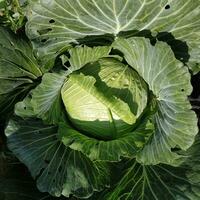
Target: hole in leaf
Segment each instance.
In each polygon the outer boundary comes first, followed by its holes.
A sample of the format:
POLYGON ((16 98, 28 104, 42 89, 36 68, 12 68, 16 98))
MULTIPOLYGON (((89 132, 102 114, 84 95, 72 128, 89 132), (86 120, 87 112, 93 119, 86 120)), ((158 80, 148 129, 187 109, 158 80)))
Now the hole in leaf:
POLYGON ((170 9, 170 5, 169 4, 165 6, 166 11, 168 9, 170 9))
POLYGON ((55 21, 56 20, 53 19, 49 20, 49 23, 55 23, 55 21))
POLYGON ((46 39, 42 39, 41 42, 44 43, 48 40, 46 39))
POLYGON ((24 110, 26 110, 26 107, 24 107, 24 110))
POLYGON ((180 151, 180 147, 177 145, 176 147, 172 148, 171 149, 172 152, 179 152, 180 151))
POLYGON ((40 35, 46 34, 47 33, 53 30, 51 29, 53 28, 48 28, 44 29, 38 30, 37 31, 39 34, 40 35))
POLYGON ((183 92, 186 90, 182 89, 180 90, 183 92))

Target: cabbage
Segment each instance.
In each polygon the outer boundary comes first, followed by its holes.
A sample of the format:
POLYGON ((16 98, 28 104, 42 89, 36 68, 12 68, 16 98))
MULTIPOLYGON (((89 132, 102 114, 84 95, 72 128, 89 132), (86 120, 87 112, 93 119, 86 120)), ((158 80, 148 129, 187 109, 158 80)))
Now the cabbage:
POLYGON ((123 1, 107 0, 38 0, 31 1, 27 9, 26 38, 16 35, 6 28, 0 27, 0 114, 8 118, 8 123, 5 129, 9 148, 28 168, 33 178, 37 180, 37 187, 42 192, 48 192, 51 196, 59 197, 63 196, 81 199, 118 200, 158 200, 162 199, 187 200, 200 199, 199 170, 199 141, 197 121, 197 117, 188 99, 193 90, 191 83, 191 75, 200 72, 200 39, 200 0, 178 0, 174 1, 160 0, 146 0, 142 1, 132 0, 123 1))

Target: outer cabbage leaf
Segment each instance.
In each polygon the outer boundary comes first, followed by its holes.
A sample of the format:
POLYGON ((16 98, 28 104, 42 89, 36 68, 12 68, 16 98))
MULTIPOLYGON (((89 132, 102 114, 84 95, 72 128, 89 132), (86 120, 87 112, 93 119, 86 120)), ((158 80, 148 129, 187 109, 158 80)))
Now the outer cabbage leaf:
POLYGON ((67 76, 67 72, 62 72, 58 73, 46 73, 42 78, 42 82, 31 92, 32 94, 32 98, 30 102, 32 104, 34 112, 37 116, 37 117, 41 118, 51 124, 55 124, 59 122, 63 112, 65 112, 61 97, 61 89, 67 76))
POLYGON ((32 52, 32 48, 28 41, 16 36, 5 28, 0 27, 0 83, 1 81, 0 90, 0 111, 1 115, 7 114, 9 110, 13 107, 14 103, 23 97, 27 92, 30 88, 34 86, 34 80, 41 76, 42 74, 39 68, 36 60, 32 52))
POLYGON ((136 153, 143 147, 148 140, 152 133, 154 128, 150 120, 145 120, 138 129, 132 132, 128 132, 120 137, 112 140, 105 141, 96 139, 83 134, 79 131, 75 130, 65 123, 61 123, 59 126, 59 136, 64 145, 72 149, 77 150, 83 153, 88 156, 92 160, 115 161, 120 161, 124 157, 131 158, 135 157, 136 153))
MULTIPOLYGON (((173 167, 164 165, 150 166, 143 166, 136 163, 127 170, 127 172, 121 180, 119 185, 112 191, 106 190, 103 195, 103 192, 98 198, 94 198, 99 200, 103 199, 110 200, 122 199, 131 200, 135 199, 140 200, 159 200, 161 199, 166 200, 170 199, 175 200, 198 200, 200 197, 200 190, 199 179, 194 180, 199 182, 196 183, 187 177, 187 172, 192 168, 185 170, 184 166, 178 167, 173 167)), ((193 176, 198 176, 199 172, 195 171, 191 171, 193 176)))
POLYGON ((106 164, 101 162, 92 162, 80 152, 72 150, 66 147, 60 142, 56 136, 58 134, 56 126, 44 125, 41 120, 30 118, 23 119, 15 116, 9 123, 6 132, 8 139, 8 146, 15 154, 29 169, 33 177, 37 179, 37 185, 40 191, 44 192, 48 192, 52 195, 57 197, 63 195, 67 197, 72 194, 77 197, 88 197, 95 191, 99 191, 107 185, 109 181, 109 177, 108 174, 109 170, 106 164))
POLYGON ((81 68, 85 65, 89 63, 97 61, 101 58, 106 57, 108 57, 111 50, 111 47, 107 46, 101 46, 90 48, 92 47, 82 46, 84 47, 79 46, 74 48, 73 48, 69 50, 70 57, 69 61, 70 63, 70 67, 71 71, 73 71, 77 70, 81 68))
POLYGON ((27 29, 27 33, 37 50, 39 58, 43 60, 47 68, 49 67, 56 56, 65 50, 71 48, 71 43, 78 43, 80 39, 91 40, 91 36, 96 36, 96 37, 108 34, 108 35, 117 36, 123 32, 132 31, 136 32, 146 30, 151 30, 155 35, 159 32, 169 32, 173 34, 176 39, 181 40, 187 43, 190 57, 189 59, 189 63, 191 67, 199 65, 199 54, 200 56, 199 47, 200 43, 198 39, 200 36, 200 19, 199 15, 200 11, 200 0, 140 0, 142 1, 134 0, 82 0, 38 0, 30 6, 31 11, 29 11, 27 29))
POLYGON ((20 77, 29 75, 32 79, 34 79, 42 75, 35 57, 34 56, 31 44, 25 39, 18 37, 8 30, 4 28, 0 27, 0 47, 1 67, 2 73, 5 69, 5 72, 0 75, 8 74, 8 77, 16 77, 14 76, 20 77), (10 65, 10 67, 6 69, 6 67, 2 64, 10 65), (13 68, 14 67, 17 69, 13 70, 13 68))
POLYGON ((200 152, 199 154, 200 146, 200 141, 199 135, 196 139, 196 141, 188 151, 183 153, 184 158, 181 165, 176 167, 161 164, 157 165, 142 165, 138 163, 134 160, 130 160, 125 164, 127 168, 124 172, 119 183, 112 188, 98 194, 92 196, 91 200, 95 199, 99 200, 103 199, 110 200, 122 199, 131 200, 135 199, 140 200, 161 200, 159 199, 168 200, 199 200, 200 196, 200 179, 199 175, 200 159, 200 152))
POLYGON ((194 112, 190 110, 191 106, 186 96, 191 93, 192 89, 190 82, 190 75, 187 68, 181 64, 182 63, 175 59, 173 53, 168 45, 162 42, 158 42, 155 46, 152 46, 149 41, 141 38, 120 39, 120 38, 113 43, 113 47, 121 51, 124 55, 124 57, 128 64, 133 67, 146 82, 156 98, 158 105, 158 110, 154 116, 155 131, 150 141, 146 144, 141 152, 137 156, 138 161, 145 164, 156 164, 160 162, 165 163, 173 164, 174 160, 180 157, 171 150, 177 147, 184 150, 188 149, 194 141, 194 138, 198 131, 197 124, 197 118, 194 112))

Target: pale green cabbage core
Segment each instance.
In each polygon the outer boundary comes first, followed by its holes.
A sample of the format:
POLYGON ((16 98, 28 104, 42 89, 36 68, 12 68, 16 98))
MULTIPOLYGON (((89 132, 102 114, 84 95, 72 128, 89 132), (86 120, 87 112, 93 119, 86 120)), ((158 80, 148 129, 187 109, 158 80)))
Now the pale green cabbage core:
POLYGON ((62 98, 67 112, 71 122, 78 130, 97 138, 106 139, 111 139, 118 138, 122 134, 130 132, 133 128, 137 120, 141 115, 147 104, 148 90, 146 84, 138 74, 134 70, 115 59, 111 58, 105 58, 98 61, 98 62, 87 64, 86 66, 79 70, 70 74, 62 89, 62 98))

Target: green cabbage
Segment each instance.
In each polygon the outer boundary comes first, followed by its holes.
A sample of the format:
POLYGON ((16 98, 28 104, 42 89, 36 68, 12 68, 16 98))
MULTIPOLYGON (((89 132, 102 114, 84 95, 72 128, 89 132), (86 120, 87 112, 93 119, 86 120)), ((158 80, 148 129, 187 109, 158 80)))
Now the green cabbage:
POLYGON ((81 199, 118 200, 196 200, 200 199, 199 158, 199 141, 197 121, 197 117, 188 99, 193 89, 191 82, 191 73, 196 73, 200 71, 200 39, 200 0, 194 0, 59 0, 38 0, 30 2, 27 11, 26 35, 30 40, 15 34, 6 28, 0 27, 0 113, 2 117, 6 116, 8 120, 5 130, 9 148, 28 168, 33 178, 37 180, 37 186, 41 192, 48 192, 51 196, 59 197, 63 196, 81 199))

